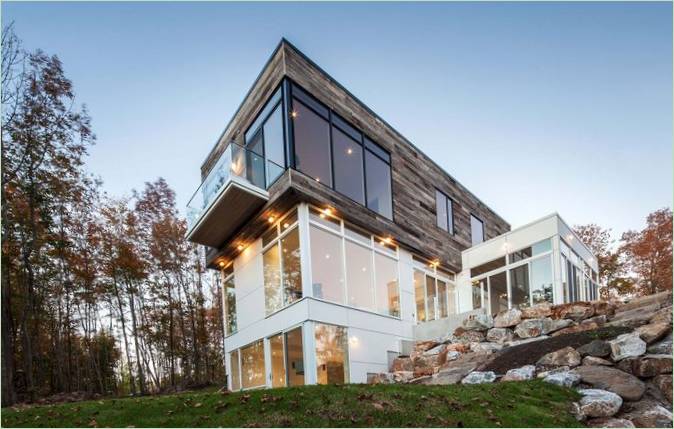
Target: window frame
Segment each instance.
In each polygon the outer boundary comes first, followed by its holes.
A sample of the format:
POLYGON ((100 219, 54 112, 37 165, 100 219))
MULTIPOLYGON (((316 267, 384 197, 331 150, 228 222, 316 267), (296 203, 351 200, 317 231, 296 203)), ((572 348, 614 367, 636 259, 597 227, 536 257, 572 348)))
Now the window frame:
POLYGON ((418 320, 417 308, 416 291, 414 291, 414 316, 416 323, 427 322, 434 320, 438 320, 443 317, 438 317, 440 307, 438 298, 438 281, 445 282, 445 300, 448 313, 447 317, 454 315, 459 314, 459 309, 458 288, 456 282, 456 274, 452 272, 453 278, 446 276, 437 264, 427 261, 423 258, 413 255, 413 259, 412 270, 420 272, 423 276, 423 286, 424 308, 425 313, 424 320, 418 320), (434 279, 436 302, 434 309, 434 319, 429 320, 428 299, 427 301, 428 293, 427 286, 428 278, 434 279), (449 294, 450 286, 454 288, 455 299, 453 312, 450 311, 449 294))
MULTIPOLYGON (((348 121, 341 115, 328 106, 287 76, 289 92, 288 97, 290 101, 288 108, 289 113, 292 108, 292 103, 295 99, 314 113, 327 121, 329 126, 329 145, 328 149, 330 162, 330 173, 331 185, 322 182, 318 182, 337 192, 342 196, 395 223, 395 203, 394 198, 392 164, 391 153, 348 121), (362 170, 364 203, 357 201, 337 190, 335 184, 333 126, 352 139, 362 147, 362 170), (389 170, 388 185, 390 191, 391 209, 391 218, 377 211, 368 206, 368 193, 366 159, 367 152, 371 154, 386 164, 389 170)), ((313 179, 309 176, 296 168, 295 151, 296 153, 294 126, 291 124, 289 135, 291 140, 292 162, 288 164, 288 167, 313 179)))
POLYGON ((224 268, 221 272, 222 283, 223 317, 224 321, 223 326, 225 339, 229 336, 238 332, 238 316, 236 313, 236 285, 235 274, 233 268, 233 261, 229 265, 224 268), (236 328, 230 332, 228 328, 228 311, 227 300, 226 283, 231 280, 234 284, 234 302, 235 312, 234 316, 235 320, 234 325, 235 323, 236 328), (228 273, 228 269, 230 272, 228 273))
POLYGON ((454 200, 445 193, 437 188, 435 188, 436 194, 436 227, 446 232, 452 236, 456 235, 455 234, 454 213, 454 200), (445 229, 438 225, 437 218, 439 217, 439 213, 437 211, 438 202, 437 200, 439 196, 444 197, 446 218, 448 229, 445 229))
POLYGON ((389 317, 400 320, 402 319, 401 300, 402 294, 400 268, 400 255, 399 246, 385 243, 383 239, 358 226, 352 224, 333 214, 327 214, 319 208, 307 203, 307 247, 308 262, 309 266, 308 270, 313 299, 370 313, 385 317, 389 317), (344 279, 343 303, 333 301, 313 296, 313 270, 311 258, 311 240, 310 233, 312 227, 333 235, 340 239, 342 272, 344 279), (354 306, 349 304, 349 287, 347 277, 346 246, 347 242, 367 249, 370 253, 370 263, 372 267, 370 279, 375 310, 354 306), (398 301, 398 316, 377 312, 378 297, 377 292, 377 271, 375 254, 394 260, 396 265, 398 301), (350 228, 362 234, 366 233, 370 236, 368 242, 349 236, 345 231, 350 228), (332 221, 338 222, 332 228, 312 218, 312 212, 318 213, 321 218, 328 218, 332 221))
POLYGON ((473 213, 471 211, 470 216, 470 220, 471 242, 471 246, 475 246, 485 242, 487 241, 487 239, 485 231, 485 225, 484 221, 473 213), (473 239, 473 235, 472 220, 473 218, 480 222, 482 231, 482 239, 483 240, 478 243, 474 243, 473 239))

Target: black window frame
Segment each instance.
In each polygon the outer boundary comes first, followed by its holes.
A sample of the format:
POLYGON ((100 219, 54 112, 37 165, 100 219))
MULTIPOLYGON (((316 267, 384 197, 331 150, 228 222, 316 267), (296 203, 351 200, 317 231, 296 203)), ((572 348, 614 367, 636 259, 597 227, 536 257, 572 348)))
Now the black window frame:
POLYGON ((439 189, 435 187, 436 193, 436 227, 448 233, 453 236, 455 235, 454 213, 453 210, 454 200, 445 193, 439 189), (438 194, 442 195, 445 199, 446 212, 447 216, 447 221, 448 229, 446 230, 438 225, 437 218, 439 215, 437 212, 437 200, 438 194))
MULTIPOLYGON (((395 205, 393 197, 393 179, 391 157, 390 152, 377 143, 358 128, 354 126, 342 116, 335 112, 290 78, 285 77, 288 92, 287 97, 289 101, 287 115, 291 115, 292 103, 295 99, 313 112, 327 121, 330 127, 329 151, 330 159, 330 172, 331 186, 321 181, 322 185, 327 186, 344 197, 395 223, 395 205), (364 199, 364 203, 357 201, 337 190, 335 184, 334 148, 332 127, 336 128, 350 137, 363 148, 362 164, 364 199), (391 205, 391 218, 377 211, 368 206, 368 197, 366 156, 368 152, 386 164, 389 169, 389 185, 391 205)), ((288 163, 287 168, 291 168, 300 173, 307 175, 296 168, 295 155, 295 136, 291 119, 288 126, 289 132, 288 136, 290 140, 289 149, 291 155, 287 156, 288 163)))
POLYGON ((469 217, 477 219, 481 224, 482 228, 482 241, 479 243, 473 243, 472 230, 473 230, 472 225, 472 219, 468 219, 470 220, 471 242, 471 246, 474 246, 482 243, 488 240, 487 239, 485 232, 485 225, 484 221, 473 213, 471 212, 469 217))

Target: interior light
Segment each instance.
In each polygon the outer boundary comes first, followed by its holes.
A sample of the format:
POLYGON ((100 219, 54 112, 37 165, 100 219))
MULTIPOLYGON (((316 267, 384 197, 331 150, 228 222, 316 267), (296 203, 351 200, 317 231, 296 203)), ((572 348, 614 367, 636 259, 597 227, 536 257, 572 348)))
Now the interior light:
POLYGON ((294 110, 290 112, 292 113, 290 114, 292 118, 296 118, 298 115, 297 111, 294 110))
POLYGON ((320 182, 320 178, 318 176, 317 178, 316 176, 315 181, 320 182))
POLYGON ((326 207, 323 211, 323 213, 327 215, 331 215, 332 213, 332 209, 330 207, 326 207))
POLYGON ((274 216, 269 216, 268 218, 268 222, 271 223, 273 223, 275 220, 274 216))
POLYGON ((285 222, 283 225, 284 229, 289 227, 290 226, 288 222, 285 222))
POLYGON ((319 216, 319 217, 324 219, 326 217, 324 213, 320 213, 319 216))
POLYGON ((350 346, 351 345, 355 347, 359 344, 359 340, 358 337, 354 336, 351 336, 349 339, 350 346))
POLYGON ((347 152, 347 154, 351 155, 353 152, 352 148, 348 148, 346 152, 347 152))
POLYGON ((224 268, 225 264, 225 262, 223 261, 221 261, 218 263, 219 267, 224 268))
POLYGON ((330 259, 330 254, 326 254, 325 257, 326 259, 330 259))

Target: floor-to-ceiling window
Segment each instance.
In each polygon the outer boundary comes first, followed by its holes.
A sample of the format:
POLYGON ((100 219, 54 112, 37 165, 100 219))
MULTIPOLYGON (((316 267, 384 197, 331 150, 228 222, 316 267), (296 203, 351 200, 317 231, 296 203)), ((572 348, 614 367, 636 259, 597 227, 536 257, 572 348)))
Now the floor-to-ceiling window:
POLYGON ((255 183, 265 183, 268 188, 283 172, 286 164, 285 159, 285 145, 283 119, 282 87, 279 87, 270 98, 260 112, 253 123, 249 127, 245 134, 246 147, 251 151, 246 155, 247 169, 247 174, 255 176, 264 176, 266 180, 261 177, 248 177, 255 183), (265 160, 264 165, 255 158, 255 154, 265 160))
POLYGON ((313 296, 319 298, 396 317, 400 315, 400 296, 399 292, 397 247, 385 239, 376 238, 362 229, 347 223, 335 216, 331 210, 319 210, 312 207, 309 213, 309 231, 313 296))
POLYGON ((271 373, 272 387, 284 387, 286 384, 286 371, 284 353, 284 339, 282 333, 269 338, 269 342, 271 361, 271 373))
POLYGON ((265 367, 264 344, 262 339, 240 349, 241 359, 241 365, 242 387, 245 388, 259 387, 265 385, 265 367))
POLYGON ((299 231, 297 223, 297 211, 293 210, 270 228, 262 237, 263 249, 263 266, 266 315, 270 314, 297 300, 302 297, 301 268, 300 258, 299 231))
POLYGON ((348 354, 348 346, 347 329, 343 327, 332 325, 317 323, 315 327, 316 360, 317 380, 317 384, 341 384, 349 382, 348 354))
POLYGON ((311 177, 315 180, 333 188, 344 195, 389 219, 393 219, 390 154, 380 146, 298 86, 292 84, 292 110, 295 168, 311 177))
POLYGON ((413 272, 416 308, 416 318, 418 322, 435 320, 457 313, 454 279, 454 274, 445 271, 437 267, 437 264, 432 263, 418 257, 414 256, 413 260, 414 266, 413 272))
POLYGON ((230 375, 231 381, 232 391, 237 391, 241 389, 241 378, 239 360, 239 349, 230 352, 230 372, 229 377, 230 375))
POLYGON ((233 264, 231 264, 222 271, 223 280, 223 295, 225 319, 225 334, 229 335, 237 331, 236 299, 234 274, 233 269, 233 264))
POLYGON ((303 351, 302 328, 300 327, 288 331, 277 334, 269 338, 269 343, 271 359, 271 371, 272 387, 298 386, 304 384, 304 364, 303 351))

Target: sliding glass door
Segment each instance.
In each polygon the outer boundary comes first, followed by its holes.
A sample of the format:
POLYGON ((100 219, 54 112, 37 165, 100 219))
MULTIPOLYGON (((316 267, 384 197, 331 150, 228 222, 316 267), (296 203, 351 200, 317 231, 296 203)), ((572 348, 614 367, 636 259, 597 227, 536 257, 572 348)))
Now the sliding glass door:
POLYGON ((279 387, 304 385, 304 361, 303 352, 302 329, 299 327, 290 331, 278 334, 269 338, 269 343, 271 359, 271 373, 272 387, 279 387))

